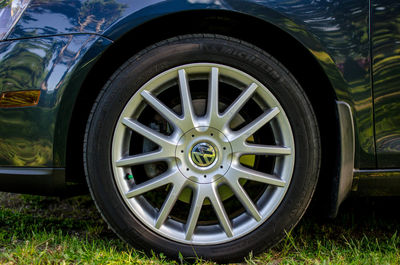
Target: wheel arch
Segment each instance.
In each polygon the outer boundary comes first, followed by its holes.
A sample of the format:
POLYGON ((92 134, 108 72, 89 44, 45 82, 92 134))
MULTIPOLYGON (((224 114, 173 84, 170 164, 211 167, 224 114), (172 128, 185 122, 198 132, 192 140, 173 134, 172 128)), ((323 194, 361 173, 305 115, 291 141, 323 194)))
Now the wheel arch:
MULTIPOLYGON (((101 88, 117 68, 137 52, 156 42, 179 35, 201 33, 219 34, 243 40, 261 48, 273 56, 285 66, 295 77, 304 89, 311 102, 319 124, 322 144, 322 165, 319 183, 317 189, 317 197, 326 210, 327 205, 336 205, 336 191, 331 184, 336 180, 339 173, 340 139, 340 128, 338 111, 336 106, 337 94, 331 83, 338 75, 336 67, 327 53, 321 50, 318 42, 311 36, 307 39, 299 40, 309 34, 290 32, 290 28, 281 28, 269 22, 248 15, 229 11, 217 10, 203 10, 201 11, 188 11, 159 17, 132 29, 123 34, 103 53, 87 75, 81 87, 74 106, 70 125, 68 131, 66 157, 67 181, 84 182, 82 157, 73 154, 80 154, 83 148, 82 144, 85 131, 85 124, 82 120, 86 121, 89 117, 91 108, 101 88), (264 34, 259 34, 260 28, 273 39, 265 39, 264 34), (160 34, 148 34, 149 32, 156 32, 160 34), (303 67, 297 67, 300 61, 303 67), (90 84, 91 89, 84 89, 90 84), (80 144, 69 144, 74 141, 80 144), (290 49, 282 49, 282 47, 290 47, 290 49), (304 43, 308 43, 307 47, 304 43)), ((331 214, 332 210, 329 206, 327 214, 331 214)))

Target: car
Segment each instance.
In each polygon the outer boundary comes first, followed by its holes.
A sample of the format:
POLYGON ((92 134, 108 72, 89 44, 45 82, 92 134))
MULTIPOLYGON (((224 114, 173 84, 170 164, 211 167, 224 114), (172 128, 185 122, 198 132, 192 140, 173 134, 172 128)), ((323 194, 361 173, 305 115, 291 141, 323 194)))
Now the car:
POLYGON ((104 219, 116 234, 135 248, 164 253, 169 256, 200 257, 221 262, 240 261, 250 252, 257 254, 276 244, 298 223, 313 199, 317 215, 335 217, 343 200, 350 194, 376 196, 400 194, 400 1, 366 1, 180 0, 131 1, 127 0, 11 0, 0 2, 0 187, 2 191, 57 196, 73 196, 89 191, 104 219))

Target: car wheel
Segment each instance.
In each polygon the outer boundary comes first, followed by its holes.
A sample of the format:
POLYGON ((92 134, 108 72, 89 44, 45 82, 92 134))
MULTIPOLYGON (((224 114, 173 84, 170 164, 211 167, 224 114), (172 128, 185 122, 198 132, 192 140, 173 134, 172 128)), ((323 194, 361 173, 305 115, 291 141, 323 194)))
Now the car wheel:
POLYGON ((256 254, 277 243, 299 220, 308 206, 317 182, 320 159, 320 143, 316 118, 304 92, 291 74, 271 56, 254 46, 235 39, 217 35, 184 35, 158 43, 135 55, 116 71, 103 88, 93 107, 86 131, 84 156, 87 179, 93 197, 105 220, 120 237, 135 247, 164 253, 170 256, 200 257, 222 261, 240 260, 251 251, 256 254))

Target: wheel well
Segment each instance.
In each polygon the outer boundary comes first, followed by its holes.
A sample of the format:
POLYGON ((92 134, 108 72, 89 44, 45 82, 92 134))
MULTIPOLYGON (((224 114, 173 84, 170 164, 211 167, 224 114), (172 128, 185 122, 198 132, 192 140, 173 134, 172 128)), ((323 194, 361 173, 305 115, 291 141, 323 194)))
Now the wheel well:
POLYGON ((188 11, 159 18, 144 24, 132 30, 117 40, 113 44, 102 56, 90 72, 81 88, 90 86, 91 89, 81 89, 76 102, 68 135, 66 163, 67 181, 84 182, 82 156, 72 155, 82 153, 83 148, 82 144, 86 124, 90 111, 99 91, 116 69, 132 56, 146 47, 159 41, 179 35, 201 33, 221 34, 243 40, 261 48, 273 56, 285 66, 297 79, 305 91, 316 114, 319 125, 322 143, 322 165, 319 184, 317 189, 319 194, 330 194, 330 182, 337 174, 339 147, 339 133, 334 91, 325 73, 310 52, 296 40, 284 31, 262 20, 245 15, 226 11, 188 11), (274 37, 270 39, 264 39, 266 34, 274 37), (265 34, 259 33, 261 28, 265 34), (290 49, 282 49, 282 47, 290 47, 290 49))

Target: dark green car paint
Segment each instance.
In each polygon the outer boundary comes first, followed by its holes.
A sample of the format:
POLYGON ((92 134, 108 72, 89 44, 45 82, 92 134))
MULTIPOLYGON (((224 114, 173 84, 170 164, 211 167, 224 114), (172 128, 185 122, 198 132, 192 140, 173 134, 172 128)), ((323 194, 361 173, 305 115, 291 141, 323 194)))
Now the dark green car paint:
MULTIPOLYGON (((0 42, 0 91, 39 89, 43 92, 37 107, 0 109, 0 168, 21 167, 64 168, 66 163, 67 138, 71 131, 70 120, 79 119, 79 115, 72 117, 80 91, 93 89, 90 85, 82 86, 91 70, 113 44, 123 39, 126 34, 134 34, 151 23, 167 31, 170 19, 182 20, 182 27, 188 30, 200 23, 207 23, 200 19, 206 14, 246 21, 257 21, 257 27, 253 28, 247 23, 250 33, 262 35, 266 42, 275 42, 274 36, 266 28, 276 27, 310 53, 323 70, 332 86, 312 88, 328 92, 332 90, 336 100, 348 103, 352 110, 355 133, 355 169, 400 168, 399 148, 399 116, 398 97, 400 80, 397 55, 399 47, 392 43, 397 37, 399 5, 390 1, 372 1, 373 9, 368 0, 357 1, 353 0, 339 1, 270 0, 254 1, 228 0, 224 1, 174 0, 131 1, 127 0, 33 0, 5 41, 0 42), (385 17, 386 10, 392 8, 390 34, 384 30, 388 23, 385 17), (393 70, 390 66, 380 54, 393 57, 395 64, 393 70), (375 136, 374 115, 377 126, 375 136), (373 34, 371 39, 370 23, 373 34)), ((146 32, 133 38, 139 41, 156 32, 146 32)), ((298 62, 298 67, 307 67, 307 62, 298 62)))
POLYGON ((0 108, 0 166, 47 167, 65 167, 65 146, 69 120, 76 96, 87 72, 95 62, 96 57, 111 42, 99 36, 87 34, 67 35, 0 42, 0 79, 2 91, 28 90, 41 89, 41 96, 38 105, 34 107, 14 108, 0 108))
MULTIPOLYGON (((369 16, 369 1, 346 1, 340 4, 327 2, 310 4, 306 1, 202 1, 152 1, 148 2, 134 1, 42 1, 34 0, 30 5, 8 38, 13 39, 51 35, 81 33, 101 34, 113 40, 117 40, 131 30, 157 20, 161 22, 171 16, 177 16, 185 12, 209 12, 213 10, 229 15, 237 15, 253 17, 276 26, 289 34, 311 53, 324 70, 333 88, 337 100, 348 102, 353 110, 356 132, 356 168, 375 168, 375 150, 373 130, 373 114, 369 56, 368 22, 369 16)), ((66 161, 56 161, 55 165, 64 166, 66 161)), ((268 36, 268 32, 259 29, 259 33, 268 36)), ((139 39, 147 36, 138 36, 139 39)), ((331 89, 328 87, 320 89, 331 89)))
POLYGON ((396 2, 385 0, 373 0, 373 11, 372 46, 373 59, 374 93, 375 116, 377 163, 377 168, 400 168, 400 158, 400 2, 396 2))

